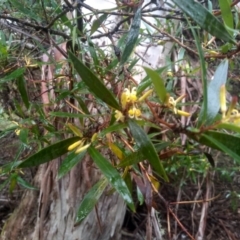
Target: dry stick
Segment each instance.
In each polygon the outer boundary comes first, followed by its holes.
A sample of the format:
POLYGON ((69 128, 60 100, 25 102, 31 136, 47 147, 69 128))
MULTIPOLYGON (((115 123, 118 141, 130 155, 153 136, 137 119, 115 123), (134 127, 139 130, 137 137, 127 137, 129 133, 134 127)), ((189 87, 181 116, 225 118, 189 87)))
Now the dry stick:
POLYGON ((222 220, 220 218, 219 221, 223 227, 228 236, 230 240, 237 240, 233 234, 234 233, 229 232, 229 231, 226 227, 222 220))
MULTIPOLYGON (((183 176, 185 176, 185 167, 184 169, 184 173, 180 182, 178 190, 177 198, 177 202, 179 202, 181 198, 182 194, 182 190, 181 187, 183 180, 183 176)), ((176 204, 175 210, 175 214, 177 215, 179 207, 179 204, 176 204)), ((177 235, 177 222, 175 219, 175 227, 174 225, 175 229, 175 235, 177 235)))
POLYGON ((145 101, 148 106, 150 109, 153 115, 155 120, 162 124, 166 126, 170 129, 173 129, 175 126, 175 124, 170 124, 159 118, 156 113, 152 107, 151 102, 146 100, 147 101, 145 101))
POLYGON ((159 224, 156 218, 155 211, 155 210, 152 206, 151 211, 152 224, 154 229, 154 230, 156 238, 156 239, 161 240, 162 240, 162 234, 160 229, 159 226, 161 227, 161 226, 160 222, 159 224))
MULTIPOLYGON (((171 213, 171 214, 175 219, 184 232, 189 236, 191 240, 195 240, 195 239, 182 224, 178 218, 174 213, 172 209, 169 206, 169 205, 162 195, 160 194, 153 184, 152 183, 152 187, 155 192, 165 205, 165 206, 167 210, 167 216, 168 226, 168 230, 169 240, 171 236, 170 227, 170 220, 169 213, 171 213)), ((150 177, 146 174, 146 175, 148 178, 150 177)))
POLYGON ((175 219, 184 232, 189 236, 191 240, 195 240, 195 239, 182 224, 178 218, 174 213, 172 209, 169 206, 169 205, 162 195, 156 190, 154 186, 153 187, 158 196, 163 202, 165 205, 167 209, 168 223, 168 228, 169 240, 170 238, 170 222, 169 213, 171 213, 171 214, 175 219))
MULTIPOLYGON (((33 28, 37 31, 41 31, 45 32, 49 31, 51 34, 55 34, 56 35, 61 36, 66 39, 67 39, 71 38, 66 34, 60 31, 59 31, 52 29, 48 29, 44 26, 40 25, 36 25, 20 19, 14 17, 8 16, 4 14, 0 14, 0 19, 4 19, 9 20, 12 22, 20 23, 21 24, 25 26, 33 28)), ((5 23, 5 26, 9 27, 8 28, 16 30, 16 31, 28 34, 27 36, 28 36, 34 39, 37 37, 35 36, 30 34, 23 31, 24 30, 17 29, 17 26, 15 26, 8 24, 5 23)), ((4 24, 2 21, 1 24, 4 24)), ((43 40, 39 41, 40 42, 43 40)))
MULTIPOLYGON (((152 27, 156 30, 163 34, 167 36, 173 41, 188 51, 197 56, 199 54, 192 49, 188 47, 182 43, 177 39, 170 34, 165 31, 160 29, 148 21, 144 18, 142 16, 142 20, 152 27)), ((228 52, 230 53, 215 55, 205 55, 204 58, 217 58, 222 59, 228 57, 226 58, 230 58, 235 55, 240 54, 240 44, 238 43, 237 45, 236 43, 237 49, 233 51, 228 52)), ((240 3, 240 0, 239 1, 240 3)))
POLYGON ((199 203, 203 203, 212 201, 218 198, 218 196, 219 198, 221 194, 218 194, 217 196, 204 200, 200 200, 186 201, 173 202, 169 203, 170 205, 181 204, 186 204, 199 203))
MULTIPOLYGON (((196 238, 197 240, 200 236, 200 239, 203 239, 204 237, 204 235, 206 227, 207 214, 208 212, 209 202, 204 202, 206 203, 203 203, 201 216, 200 221, 200 222, 197 234, 196 233, 196 238)), ((207 180, 206 185, 207 185, 206 188, 207 188, 206 191, 206 198, 208 199, 210 197, 211 193, 211 188, 209 176, 209 172, 206 177, 206 182, 207 180)))

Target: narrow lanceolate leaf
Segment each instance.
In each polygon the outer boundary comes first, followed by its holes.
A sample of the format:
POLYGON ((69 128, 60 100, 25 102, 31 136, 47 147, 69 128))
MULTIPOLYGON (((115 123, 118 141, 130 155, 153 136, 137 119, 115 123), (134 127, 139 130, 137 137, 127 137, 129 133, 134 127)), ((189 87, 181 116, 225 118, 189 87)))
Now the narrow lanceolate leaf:
POLYGON ((24 78, 22 74, 21 77, 20 75, 17 79, 17 86, 20 93, 23 101, 27 109, 28 109, 30 104, 29 101, 28 94, 26 88, 26 83, 24 78))
POLYGON ((240 138, 229 134, 212 131, 207 131, 209 132, 204 133, 199 140, 199 142, 208 146, 219 150, 226 153, 240 163, 240 138))
POLYGON ((74 153, 76 152, 71 152, 64 160, 60 166, 59 170, 58 171, 58 179, 62 178, 65 174, 66 174, 77 164, 82 160, 85 155, 86 151, 84 151, 78 154, 74 153))
POLYGON ((138 38, 139 34, 141 19, 141 8, 139 8, 135 14, 135 15, 132 22, 130 30, 128 34, 126 44, 122 54, 121 60, 121 64, 123 64, 127 61, 131 54, 134 48, 138 38))
POLYGON ((233 123, 229 123, 225 122, 227 123, 221 123, 216 126, 217 129, 223 129, 232 131, 236 133, 240 133, 240 126, 233 123))
POLYGON ((231 2, 233 1, 229 0, 218 0, 221 11, 221 15, 223 19, 224 22, 228 27, 233 29, 234 28, 233 21, 233 17, 231 9, 231 2))
POLYGON ((4 83, 9 81, 14 80, 19 77, 23 76, 24 72, 25 72, 25 68, 19 68, 15 70, 9 74, 4 77, 1 77, 0 82, 0 83, 4 83))
POLYGON ((23 168, 37 166, 44 163, 48 162, 57 158, 68 152, 68 147, 72 144, 81 139, 78 137, 71 137, 73 138, 66 139, 62 141, 55 143, 41 150, 35 154, 31 156, 25 160, 21 163, 19 165, 20 168, 23 168))
POLYGON ((216 37, 224 41, 229 42, 235 44, 235 42, 233 38, 229 33, 223 24, 211 13, 199 3, 197 1, 191 0, 173 0, 174 3, 186 14, 202 28, 211 34, 211 35, 216 37))
POLYGON ((113 125, 112 125, 108 127, 100 132, 100 137, 103 137, 107 134, 113 132, 121 131, 123 129, 127 127, 127 124, 123 123, 118 123, 113 125))
POLYGON ((106 19, 108 16, 108 14, 105 14, 101 15, 98 19, 94 20, 94 21, 92 25, 90 35, 92 35, 97 29, 98 31, 98 29, 101 25, 106 19))
POLYGON ((207 89, 207 74, 206 65, 203 52, 202 45, 200 42, 199 38, 196 33, 195 30, 191 24, 192 23, 188 20, 187 20, 189 25, 191 29, 191 31, 194 37, 195 42, 199 56, 199 60, 201 69, 201 74, 203 89, 203 97, 204 95, 203 102, 203 109, 202 114, 199 116, 198 121, 198 126, 202 125, 202 123, 204 123, 207 117, 207 104, 208 100, 207 89))
POLYGON ((146 67, 144 67, 144 69, 152 81, 154 86, 154 90, 155 90, 158 96, 162 102, 163 103, 164 103, 166 99, 167 93, 164 83, 163 79, 160 77, 159 72, 158 74, 155 70, 154 72, 153 70, 146 67))
POLYGON ((81 78, 88 87, 93 94, 107 104, 112 107, 119 110, 121 109, 116 99, 112 93, 106 87, 103 82, 99 80, 97 76, 87 67, 76 57, 73 53, 69 52, 69 56, 70 58, 73 63, 74 67, 81 78))
POLYGON ((151 141, 148 137, 144 130, 139 126, 138 126, 136 122, 132 120, 129 120, 128 123, 130 130, 140 150, 144 156, 149 162, 150 164, 156 172, 157 173, 166 181, 168 181, 168 178, 164 169, 161 163, 155 148, 154 147, 151 141))
MULTIPOLYGON (((152 81, 150 78, 149 80, 150 76, 146 76, 139 84, 137 90, 137 94, 138 96, 147 88, 151 85, 152 81)), ((162 67, 156 70, 155 70, 159 75, 163 73, 162 72, 168 68, 169 67, 168 65, 163 67, 162 67)))
POLYGON ((144 160, 145 158, 142 152, 143 151, 138 150, 138 151, 131 153, 124 158, 117 166, 118 167, 125 167, 133 165, 138 163, 144 160))
POLYGON ((125 182, 122 178, 120 174, 118 172, 105 157, 102 156, 94 147, 90 146, 88 149, 88 152, 95 163, 101 171, 102 173, 110 183, 123 198, 126 202, 129 207, 132 211, 135 211, 135 209, 132 197, 130 192, 125 182))
POLYGON ((103 178, 97 182, 84 197, 83 202, 82 200, 81 204, 78 209, 77 214, 75 225, 79 223, 91 212, 101 196, 108 184, 108 182, 106 178, 103 178))
MULTIPOLYGON (((125 167, 133 165, 138 163, 144 160, 145 160, 146 157, 145 157, 140 149, 137 151, 129 154, 116 166, 119 167, 125 167)), ((157 144, 159 145, 155 147, 157 151, 160 151, 168 146, 169 146, 169 142, 165 142, 163 143, 157 144)))
MULTIPOLYGON (((207 93, 207 109, 206 114, 207 112, 206 123, 207 125, 211 124, 216 116, 220 108, 220 92, 221 86, 226 84, 228 72, 228 61, 227 59, 222 61, 215 72, 213 80, 211 80, 208 86, 207 93)), ((205 110, 203 105, 199 118, 201 119, 204 111, 205 110)))
POLYGON ((69 117, 74 118, 78 118, 91 117, 91 115, 80 114, 76 113, 62 112, 50 112, 49 115, 58 117, 69 118, 69 117))
POLYGON ((17 180, 18 184, 19 184, 25 188, 28 189, 33 190, 37 190, 39 189, 35 187, 25 180, 19 176, 17 176, 17 180))

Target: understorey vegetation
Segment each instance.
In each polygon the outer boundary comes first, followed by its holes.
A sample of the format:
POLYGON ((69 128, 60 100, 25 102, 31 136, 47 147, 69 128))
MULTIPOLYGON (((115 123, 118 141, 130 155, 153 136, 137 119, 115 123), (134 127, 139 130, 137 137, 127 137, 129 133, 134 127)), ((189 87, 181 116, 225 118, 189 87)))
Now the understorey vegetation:
MULTIPOLYGON (((161 1, 115 1, 99 10, 87 1, 76 1, 76 5, 68 1, 46 0, 37 1, 23 0, 0 1, 0 183, 1 223, 2 239, 14 239, 15 234, 21 239, 59 239, 51 230, 53 218, 60 222, 58 212, 65 212, 56 203, 61 202, 68 216, 71 208, 71 223, 65 223, 65 229, 72 228, 81 235, 80 239, 87 240, 79 230, 91 213, 95 216, 96 225, 90 230, 100 233, 94 239, 135 239, 240 239, 239 223, 240 215, 240 139, 239 76, 239 1, 224 0, 214 1, 175 0, 167 1, 162 5, 161 1), (120 196, 122 207, 112 214, 111 198, 120 196), (109 199, 109 207, 101 208, 103 199, 109 199), (114 235, 105 229, 112 224, 115 228, 114 235), (20 218, 22 222, 14 231, 9 230, 18 223, 20 218), (28 224, 25 231, 20 225, 28 224), (73 177, 75 183, 67 184, 73 177), (25 210, 28 200, 30 210, 25 210)), ((68 235, 65 231, 65 239, 73 239, 73 235, 68 235)))

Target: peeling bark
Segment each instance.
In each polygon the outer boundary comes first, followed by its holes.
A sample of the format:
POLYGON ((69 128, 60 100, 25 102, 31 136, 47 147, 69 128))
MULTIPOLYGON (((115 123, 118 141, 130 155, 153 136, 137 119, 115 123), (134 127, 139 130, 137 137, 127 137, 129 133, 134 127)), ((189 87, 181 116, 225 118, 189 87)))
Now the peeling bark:
POLYGON ((56 176, 60 160, 55 160, 50 163, 40 166, 34 181, 40 188, 40 192, 32 191, 27 191, 24 195, 20 204, 5 225, 1 238, 3 240, 21 240, 25 239, 30 240, 63 240, 70 239, 83 240, 94 239, 98 240, 115 239, 121 239, 121 228, 125 213, 126 207, 124 201, 116 192, 109 196, 107 189, 94 209, 85 220, 78 225, 74 226, 78 207, 85 194, 90 189, 89 183, 85 179, 91 179, 91 186, 101 177, 101 173, 97 170, 90 160, 86 157, 81 164, 76 165, 70 173, 60 180, 56 180, 56 176), (83 166, 88 164, 88 168, 83 166), (89 176, 85 177, 87 173, 89 176), (88 173, 85 172, 87 169, 88 173))

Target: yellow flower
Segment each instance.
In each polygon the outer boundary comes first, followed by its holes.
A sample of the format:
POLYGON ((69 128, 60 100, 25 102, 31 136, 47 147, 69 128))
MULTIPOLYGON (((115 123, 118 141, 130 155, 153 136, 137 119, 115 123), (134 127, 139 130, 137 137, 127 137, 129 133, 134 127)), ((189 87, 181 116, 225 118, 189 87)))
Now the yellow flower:
POLYGON ((153 89, 151 89, 149 90, 142 95, 137 101, 138 102, 140 102, 146 99, 153 91, 153 89))
POLYGON ((21 130, 20 125, 15 121, 13 121, 11 122, 15 124, 19 127, 15 129, 15 133, 18 137, 20 134, 21 130))
POLYGON ((220 89, 220 106, 222 114, 222 118, 225 119, 226 115, 227 108, 226 103, 226 90, 225 85, 222 85, 220 89))
POLYGON ((191 114, 187 112, 183 111, 177 109, 177 114, 182 116, 189 117, 191 114))
POLYGON ((134 104, 137 100, 137 98, 136 93, 137 95, 136 87, 133 87, 131 91, 127 88, 124 89, 121 95, 121 104, 123 109, 126 109, 127 104, 132 103, 130 104, 134 104))
POLYGON ((230 104, 229 108, 227 108, 226 101, 226 89, 225 85, 222 85, 220 89, 220 106, 222 114, 222 122, 227 122, 231 123, 238 124, 240 123, 240 114, 238 110, 236 109, 235 108, 237 102, 237 98, 236 97, 232 97, 232 100, 230 104))
POLYGON ((222 121, 224 122, 228 122, 233 123, 239 125, 240 121, 240 114, 238 110, 236 109, 232 109, 234 110, 231 110, 230 116, 228 113, 224 118, 222 115, 222 121))
POLYGON ((167 76, 168 77, 173 77, 173 72, 170 70, 168 70, 166 74, 167 76))
POLYGON ((115 112, 115 117, 116 121, 120 121, 124 122, 125 117, 124 116, 121 111, 117 110, 115 112))
POLYGON ((129 108, 128 114, 130 118, 134 118, 138 120, 139 118, 140 120, 141 114, 141 110, 135 107, 134 107, 130 109, 129 108))
POLYGON ((85 146, 78 147, 76 151, 74 152, 77 153, 75 154, 80 153, 86 150, 91 144, 90 142, 89 144, 83 145, 85 146))
POLYGON ((76 149, 75 152, 77 154, 84 151, 85 150, 91 145, 91 143, 85 144, 86 140, 84 139, 80 139, 82 140, 79 140, 72 144, 68 147, 68 151, 72 151, 72 150, 76 149))
POLYGON ((176 101, 173 97, 169 97, 167 103, 168 108, 169 108, 176 114, 183 116, 189 117, 190 115, 190 113, 184 111, 178 110, 176 106, 178 102, 180 102, 184 97, 185 99, 185 95, 181 95, 181 96, 176 99, 176 101))
POLYGON ((83 140, 79 140, 72 144, 68 147, 68 151, 70 151, 78 147, 82 147, 85 141, 86 140, 81 139, 83 140))

